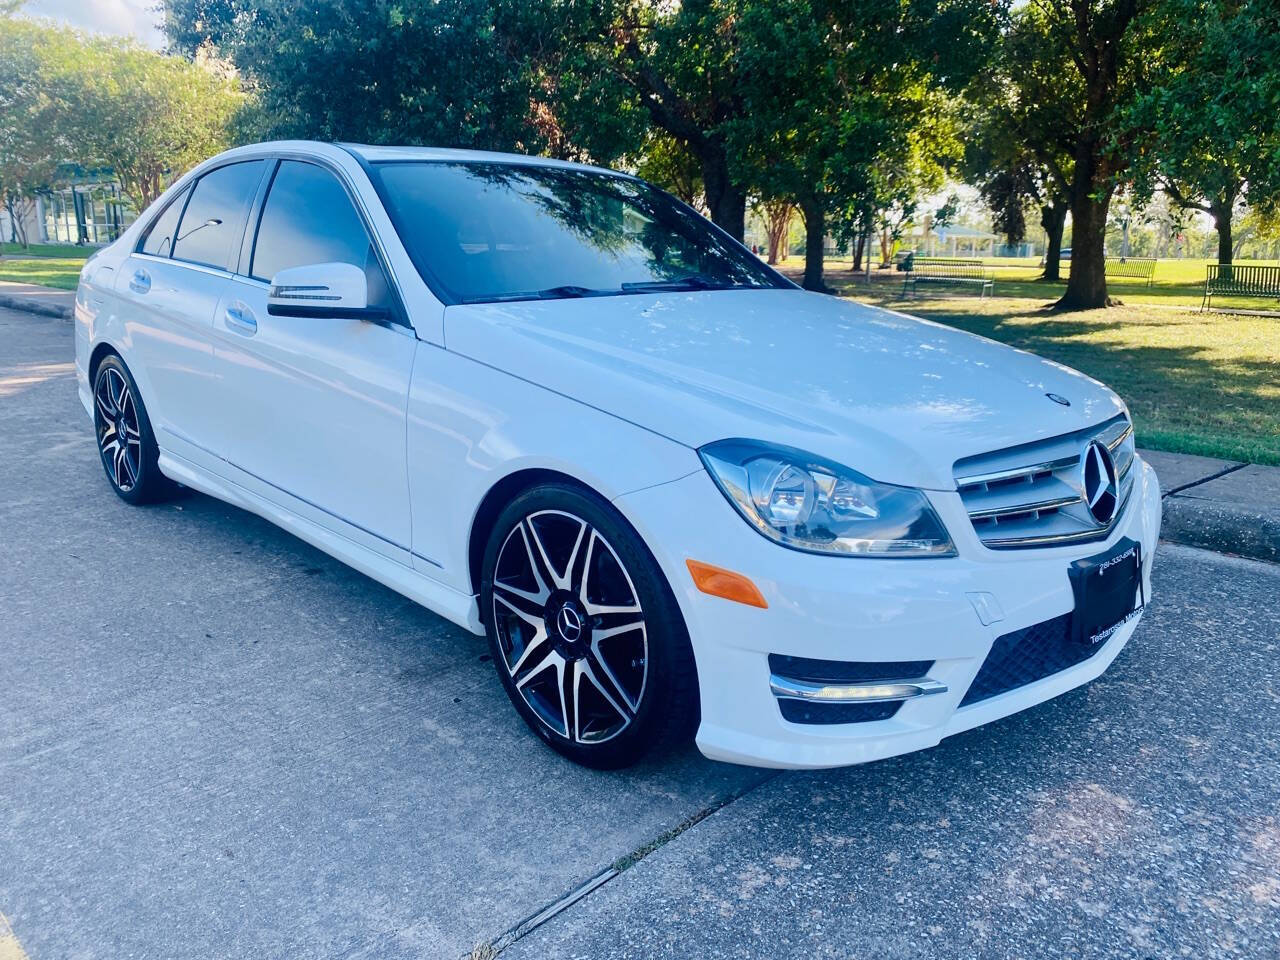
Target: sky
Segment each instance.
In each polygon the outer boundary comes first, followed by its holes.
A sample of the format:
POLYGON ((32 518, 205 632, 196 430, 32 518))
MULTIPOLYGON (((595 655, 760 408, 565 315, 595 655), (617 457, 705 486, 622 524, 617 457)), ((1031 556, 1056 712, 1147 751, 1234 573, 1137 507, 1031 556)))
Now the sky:
POLYGON ((132 36, 148 46, 158 49, 163 45, 163 38, 155 25, 161 17, 153 8, 157 6, 156 0, 27 0, 23 10, 28 16, 47 17, 68 25, 93 32, 132 36))

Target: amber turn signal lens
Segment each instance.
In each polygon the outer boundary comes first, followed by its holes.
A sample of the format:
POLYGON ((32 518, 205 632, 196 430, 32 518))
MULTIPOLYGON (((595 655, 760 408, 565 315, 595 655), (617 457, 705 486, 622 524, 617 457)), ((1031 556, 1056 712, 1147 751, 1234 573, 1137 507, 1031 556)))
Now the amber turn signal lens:
POLYGON ((718 567, 687 558, 686 563, 696 587, 702 592, 748 605, 767 609, 768 605, 761 592, 751 580, 740 574, 718 567))

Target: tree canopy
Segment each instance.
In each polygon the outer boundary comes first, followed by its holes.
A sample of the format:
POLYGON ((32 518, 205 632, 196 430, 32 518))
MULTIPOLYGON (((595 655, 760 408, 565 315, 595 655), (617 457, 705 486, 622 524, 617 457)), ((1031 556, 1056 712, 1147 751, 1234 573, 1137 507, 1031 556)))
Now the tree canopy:
POLYGON ((128 196, 141 208, 157 197, 167 179, 230 144, 233 121, 245 101, 235 77, 213 64, 164 56, 132 42, 105 38, 14 17, 0 16, 0 188, 9 203, 50 185, 64 164, 111 169, 128 196))

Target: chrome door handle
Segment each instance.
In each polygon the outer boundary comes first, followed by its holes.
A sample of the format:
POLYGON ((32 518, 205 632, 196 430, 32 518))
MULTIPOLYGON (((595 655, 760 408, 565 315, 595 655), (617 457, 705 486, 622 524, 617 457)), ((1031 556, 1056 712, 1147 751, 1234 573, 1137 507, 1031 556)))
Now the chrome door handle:
POLYGON ((234 332, 247 336, 253 336, 258 331, 258 324, 251 310, 242 305, 236 304, 226 307, 224 314, 224 323, 226 327, 234 332))
POLYGON ((140 294, 145 294, 149 292, 151 285, 151 279, 148 273, 142 269, 136 269, 129 282, 129 288, 134 292, 140 294))

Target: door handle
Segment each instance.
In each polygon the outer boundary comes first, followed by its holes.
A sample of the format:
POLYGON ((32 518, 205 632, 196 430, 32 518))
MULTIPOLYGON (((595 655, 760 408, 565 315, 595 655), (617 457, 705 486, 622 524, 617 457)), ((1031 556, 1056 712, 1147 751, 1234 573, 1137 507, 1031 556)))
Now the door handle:
POLYGON ((253 336, 258 331, 258 324, 251 310, 242 304, 231 304, 224 311, 224 324, 228 329, 245 336, 253 336))
POLYGON ((134 292, 140 294, 145 294, 149 292, 151 285, 151 279, 148 273, 139 267, 133 274, 129 282, 129 288, 134 292))

